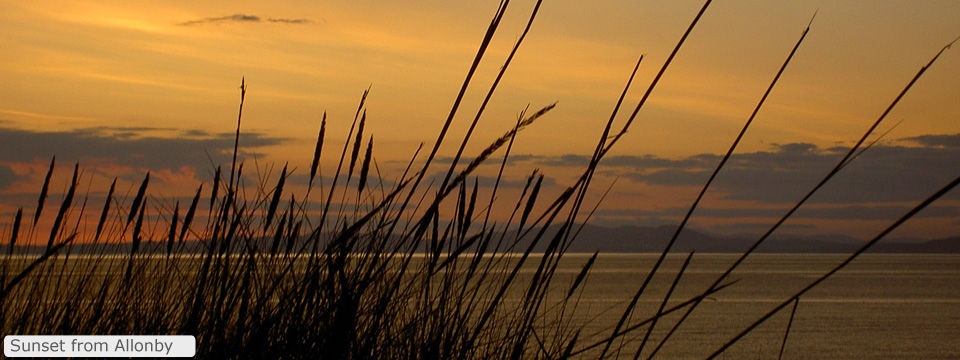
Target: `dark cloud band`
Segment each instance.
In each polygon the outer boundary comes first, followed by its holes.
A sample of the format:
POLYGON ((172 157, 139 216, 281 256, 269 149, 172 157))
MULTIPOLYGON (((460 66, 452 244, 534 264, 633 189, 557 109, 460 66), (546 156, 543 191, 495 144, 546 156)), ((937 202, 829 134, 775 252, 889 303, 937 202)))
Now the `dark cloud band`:
MULTIPOLYGON (((851 204, 865 202, 917 201, 958 175, 960 171, 960 134, 950 135, 926 135, 873 146, 846 167, 811 199, 812 203, 831 204, 851 204)), ((773 146, 770 150, 747 153, 734 154, 718 176, 711 191, 722 194, 727 199, 756 201, 763 203, 784 204, 796 202, 830 170, 848 149, 841 147, 821 148, 812 144, 794 143, 773 146)), ((669 159, 650 155, 609 157, 601 163, 601 172, 630 179, 642 183, 661 186, 702 186, 720 159, 718 155, 703 154, 680 159, 669 159)), ((581 167, 588 163, 589 157, 580 155, 551 156, 522 156, 523 161, 542 166, 581 167)))
MULTIPOLYGON (((261 17, 255 15, 237 14, 219 17, 211 17, 188 21, 177 24, 183 26, 189 26, 216 23, 240 23, 244 22, 257 23, 261 22, 261 17)), ((308 19, 273 18, 267 18, 266 21, 271 23, 294 24, 303 24, 312 23, 312 21, 308 19)))
MULTIPOLYGON (((56 132, 39 132, 0 127, 0 162, 13 163, 33 162, 39 160, 46 160, 55 155, 58 161, 87 163, 98 162, 155 170, 162 169, 179 169, 185 166, 200 170, 210 168, 212 164, 223 164, 231 160, 235 134, 229 133, 212 135, 201 131, 189 131, 178 132, 170 129, 148 128, 90 128, 56 132), (155 132, 174 132, 172 137, 149 135, 155 132)), ((243 148, 250 149, 281 144, 287 140, 253 132, 241 133, 240 142, 243 148)), ((9 180, 11 174, 0 169, 0 185, 9 180)), ((240 152, 241 159, 248 153, 240 152)))

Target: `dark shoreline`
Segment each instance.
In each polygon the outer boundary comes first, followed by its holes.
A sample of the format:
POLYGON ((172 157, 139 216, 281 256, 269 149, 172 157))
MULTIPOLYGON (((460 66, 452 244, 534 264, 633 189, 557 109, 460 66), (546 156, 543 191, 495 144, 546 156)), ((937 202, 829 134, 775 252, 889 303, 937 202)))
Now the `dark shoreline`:
MULTIPOLYGON (((590 225, 586 225, 567 251, 575 253, 661 253, 676 226, 643 227, 639 226, 625 226, 613 228, 590 225)), ((756 253, 809 254, 845 254, 855 252, 865 241, 847 237, 826 235, 806 237, 794 236, 774 236, 757 248, 756 253)), ((757 239, 745 236, 725 236, 710 234, 693 229, 685 229, 671 251, 675 253, 742 253, 757 239)), ((948 238, 925 240, 891 238, 882 240, 869 249, 866 253, 912 254, 960 254, 960 236, 948 238)), ((97 244, 76 243, 64 250, 74 254, 130 254, 131 243, 97 244)), ((206 251, 206 243, 198 241, 186 241, 174 251, 179 254, 200 254, 206 251)), ((166 254, 167 242, 144 241, 137 252, 151 254, 166 254)), ((37 245, 17 245, 13 254, 42 254, 47 248, 37 245)), ((546 245, 534 247, 534 252, 544 252, 546 245)), ((9 253, 9 245, 0 247, 3 254, 9 253)), ((553 236, 555 229, 548 229, 544 235, 553 236)), ((264 245, 261 251, 270 251, 264 245)), ((270 242, 260 241, 265 244, 270 242)))

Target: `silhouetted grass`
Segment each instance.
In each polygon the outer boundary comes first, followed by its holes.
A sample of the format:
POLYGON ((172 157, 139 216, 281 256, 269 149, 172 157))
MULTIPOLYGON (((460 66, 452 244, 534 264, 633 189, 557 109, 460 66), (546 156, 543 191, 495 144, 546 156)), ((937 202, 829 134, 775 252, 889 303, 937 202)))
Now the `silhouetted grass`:
MULTIPOLYGON (((556 282, 556 271, 571 242, 593 211, 581 214, 581 207, 600 162, 630 126, 711 1, 707 1, 687 29, 622 128, 611 137, 612 126, 643 58, 639 59, 617 101, 589 162, 575 182, 553 198, 544 198, 542 172, 532 170, 519 197, 507 200, 514 210, 502 225, 490 221, 505 166, 518 132, 550 114, 555 103, 528 114, 524 109, 514 125, 462 167, 459 162, 488 102, 535 19, 540 3, 532 11, 527 25, 491 86, 441 183, 436 186, 422 184, 477 68, 509 3, 504 0, 492 20, 450 112, 426 160, 417 169, 419 147, 400 178, 384 180, 377 167, 373 137, 364 134, 368 90, 364 91, 330 181, 325 184, 321 173, 327 118, 323 113, 305 195, 285 194, 291 172, 285 164, 272 188, 262 176, 251 197, 242 175, 244 164, 237 159, 246 86, 243 79, 233 156, 228 175, 218 166, 209 187, 210 198, 205 217, 200 205, 205 185, 200 184, 182 220, 179 201, 172 206, 148 195, 149 172, 128 206, 115 196, 116 179, 110 186, 93 235, 83 232, 79 222, 85 210, 86 196, 78 213, 72 213, 80 166, 75 166, 72 181, 53 223, 44 252, 39 256, 16 253, 17 243, 37 243, 36 229, 55 167, 54 159, 42 185, 31 231, 21 236, 22 209, 18 209, 10 236, 8 255, 3 258, 2 327, 3 334, 195 334, 200 358, 465 359, 612 357, 626 351, 638 359, 652 339, 653 328, 669 314, 686 311, 646 357, 653 357, 702 300, 736 283, 726 278, 773 231, 858 153, 862 143, 922 73, 923 69, 832 171, 766 234, 709 287, 688 299, 671 299, 693 254, 689 255, 653 314, 641 314, 637 304, 711 183, 727 162, 809 30, 805 30, 741 131, 686 214, 676 232, 613 325, 600 335, 584 333, 585 325, 573 321, 579 298, 598 254, 590 257, 570 284, 556 282), (480 199, 475 171, 501 149, 505 151, 489 200, 480 199), (102 245, 91 254, 76 254, 69 249, 79 242, 102 245), (625 348, 625 337, 642 333, 642 341, 625 348), (121 243, 130 245, 123 256, 106 250, 121 243), (356 205, 351 212, 343 205, 355 197, 356 205), (71 230, 67 224, 72 217, 78 222, 71 230), (338 198, 340 209, 331 208, 338 198)), ((853 260, 898 225, 960 183, 957 179, 896 222, 836 268, 785 301, 710 356, 716 356, 755 327, 853 260)))

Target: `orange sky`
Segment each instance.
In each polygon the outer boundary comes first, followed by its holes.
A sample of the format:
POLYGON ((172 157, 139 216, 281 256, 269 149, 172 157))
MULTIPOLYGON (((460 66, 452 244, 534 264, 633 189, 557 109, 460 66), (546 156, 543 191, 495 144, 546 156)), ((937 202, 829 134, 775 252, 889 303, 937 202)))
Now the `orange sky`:
MULTIPOLYGON (((332 149, 346 133, 363 89, 370 88, 367 131, 376 137, 378 163, 395 172, 421 142, 432 142, 444 120, 498 2, 415 1, 389 4, 313 1, 204 3, 104 1, 0 2, 0 126, 12 135, 88 131, 114 139, 175 138, 193 130, 197 139, 234 130, 240 77, 249 85, 244 111, 244 130, 269 139, 255 150, 260 164, 290 162, 301 170, 308 167, 322 112, 327 111, 332 149)), ((723 154, 815 11, 818 15, 805 42, 738 149, 743 161, 787 153, 782 144, 803 143, 815 146, 813 154, 831 159, 830 147, 851 145, 913 76, 942 47, 960 35, 960 2, 718 1, 710 7, 628 133, 611 155, 671 160, 674 167, 698 154, 723 154)), ((631 110, 702 3, 694 1, 547 1, 487 111, 467 153, 474 154, 508 129, 524 107, 539 108, 557 101, 557 108, 520 135, 514 153, 541 159, 518 164, 507 176, 518 182, 534 167, 542 167, 559 186, 572 182, 573 167, 553 161, 564 155, 589 155, 637 57, 647 54, 626 106, 631 110)), ((947 183, 959 149, 918 140, 918 136, 960 134, 960 54, 948 50, 915 86, 879 129, 880 134, 902 121, 886 138, 875 159, 864 161, 863 173, 890 183, 859 198, 840 200, 827 196, 813 208, 854 211, 851 206, 866 207, 883 214, 844 222, 822 214, 797 219, 794 231, 801 233, 843 233, 864 238, 878 231, 899 208, 917 202, 934 187, 911 189, 898 198, 898 171, 925 171, 908 168, 910 156, 947 157, 926 167, 931 184, 947 183), (943 150, 929 156, 917 147, 943 150), (906 148, 914 155, 895 155, 906 148), (903 165, 887 159, 908 159, 903 165)), ((597 192, 620 176, 601 222, 655 224, 670 220, 695 195, 698 185, 654 180, 652 170, 611 165, 598 181, 597 192)), ((738 193, 740 178, 721 184, 702 206, 708 209, 695 225, 719 232, 754 231, 808 188, 804 182, 781 199, 738 193), (719 215, 719 211, 773 209, 751 215, 719 215)), ((533 2, 515 1, 472 85, 441 155, 452 155, 485 91, 523 27, 533 2)), ((104 155, 56 154, 68 165, 74 155, 90 168, 90 179, 130 176, 127 186, 148 169, 168 178, 157 189, 169 197, 191 192, 199 181, 209 181, 209 169, 104 160, 104 155)), ((36 153, 0 156, 9 180, 0 179, 1 215, 7 220, 19 206, 29 207, 51 155, 39 143, 36 153)), ((960 225, 947 209, 944 216, 919 219, 905 236, 943 237, 960 234, 960 225)), ((830 168, 810 168, 813 180, 830 168)), ((61 165, 57 177, 68 178, 67 165, 61 165)), ((155 156, 177 157, 175 152, 155 156)))

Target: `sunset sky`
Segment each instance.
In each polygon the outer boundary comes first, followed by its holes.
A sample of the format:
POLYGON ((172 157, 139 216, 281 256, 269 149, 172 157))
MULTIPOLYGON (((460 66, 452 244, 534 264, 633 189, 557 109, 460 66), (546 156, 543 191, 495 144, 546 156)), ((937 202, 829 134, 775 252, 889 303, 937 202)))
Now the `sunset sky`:
MULTIPOLYGON (((57 1, 0 1, 0 199, 0 234, 7 234, 17 208, 32 212, 51 157, 58 156, 51 193, 62 194, 74 163, 80 161, 85 194, 98 204, 115 176, 121 193, 133 193, 146 171, 152 172, 151 195, 158 200, 189 198, 200 182, 210 182, 214 166, 226 163, 233 144, 241 76, 247 83, 241 142, 248 167, 276 171, 288 161, 296 176, 307 174, 323 112, 329 119, 323 171, 331 174, 363 91, 368 88, 366 133, 374 135, 377 162, 386 180, 396 180, 421 141, 431 146, 445 120, 498 2, 480 1, 327 2, 318 0, 205 2, 57 1)), ((602 165, 590 199, 595 203, 610 184, 617 182, 593 219, 600 225, 662 225, 676 222, 725 152, 815 12, 812 29, 728 165, 694 216, 692 227, 723 234, 757 233, 767 228, 824 175, 933 55, 960 35, 960 1, 717 1, 708 9, 627 134, 602 165)), ((515 193, 533 169, 542 169, 552 194, 571 184, 588 158, 638 57, 646 54, 625 107, 631 111, 702 4, 697 1, 561 1, 545 1, 535 22, 489 106, 466 153, 471 157, 509 129, 526 106, 534 110, 556 102, 556 108, 519 135, 505 179, 515 193)), ((907 210, 960 174, 960 49, 946 51, 879 127, 873 138, 890 131, 834 180, 782 229, 785 234, 838 234, 870 238, 907 210)), ((522 30, 535 2, 514 0, 484 59, 429 177, 446 169, 487 89, 522 30)), ((934 238, 960 235, 960 194, 951 194, 897 232, 896 236, 934 238)), ((494 175, 494 165, 479 174, 494 175)))

